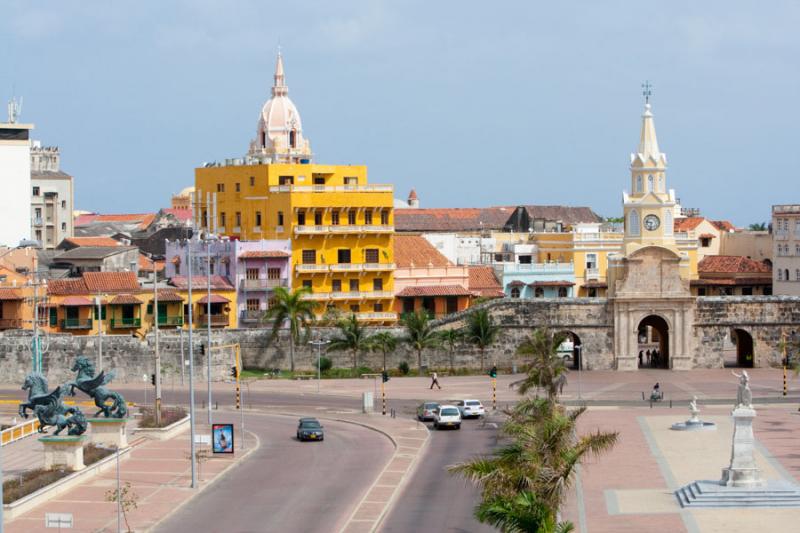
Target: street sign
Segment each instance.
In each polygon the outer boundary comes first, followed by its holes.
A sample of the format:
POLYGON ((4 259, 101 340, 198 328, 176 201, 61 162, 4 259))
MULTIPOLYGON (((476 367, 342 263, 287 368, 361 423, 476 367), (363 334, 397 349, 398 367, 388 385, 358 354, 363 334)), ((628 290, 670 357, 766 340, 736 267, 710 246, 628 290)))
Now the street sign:
POLYGON ((69 513, 45 513, 45 528, 73 528, 73 514, 69 513))
POLYGON ((195 443, 197 444, 206 445, 210 445, 211 443, 211 435, 209 434, 196 434, 195 437, 195 443))

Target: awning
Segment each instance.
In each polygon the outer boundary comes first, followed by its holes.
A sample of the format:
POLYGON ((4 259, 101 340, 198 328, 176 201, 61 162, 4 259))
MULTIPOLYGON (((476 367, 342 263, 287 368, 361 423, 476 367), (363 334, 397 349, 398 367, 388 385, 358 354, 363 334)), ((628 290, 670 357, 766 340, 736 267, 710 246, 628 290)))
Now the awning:
POLYGON ((257 259, 280 258, 287 258, 291 255, 287 252, 278 250, 274 250, 256 251, 252 250, 250 251, 246 251, 240 254, 239 257, 241 259, 257 259))
POLYGON ((110 302, 111 305, 141 305, 142 303, 139 299, 134 296, 130 294, 121 294, 114 297, 110 302))
MULTIPOLYGON (((169 302, 182 302, 183 299, 176 291, 167 289, 158 290, 158 301, 166 303, 169 302)), ((155 299, 151 296, 150 300, 155 299)))
POLYGON ((23 300, 24 298, 21 293, 17 290, 13 289, 7 289, 3 288, 5 289, 0 289, 0 301, 8 301, 23 300))
POLYGON ((717 278, 715 279, 706 279, 690 280, 690 286, 737 286, 760 285, 772 285, 772 278, 717 278))
POLYGON ((471 292, 462 286, 456 285, 437 285, 435 286, 414 286, 406 287, 397 294, 397 297, 422 297, 445 296, 472 296, 471 292))
POLYGON ((607 282, 595 281, 591 281, 584 283, 583 287, 588 288, 608 288, 608 286, 607 282))
MULTIPOLYGON (((210 303, 230 303, 230 300, 220 295, 212 294, 210 299, 210 303)), ((205 304, 209 303, 208 296, 204 296, 196 302, 200 304, 205 304)))
POLYGON ((699 235, 699 238, 704 239, 711 239, 716 237, 715 235, 707 233, 706 233, 699 235))
POLYGON ((65 307, 80 306, 92 306, 95 304, 90 300, 81 296, 70 296, 61 301, 60 305, 65 307))
POLYGON ((508 287, 524 287, 526 284, 524 282, 517 280, 515 280, 508 283, 508 287))
POLYGON ((536 287, 570 287, 575 285, 575 283, 570 281, 562 280, 556 281, 536 281, 529 284, 529 286, 536 287))

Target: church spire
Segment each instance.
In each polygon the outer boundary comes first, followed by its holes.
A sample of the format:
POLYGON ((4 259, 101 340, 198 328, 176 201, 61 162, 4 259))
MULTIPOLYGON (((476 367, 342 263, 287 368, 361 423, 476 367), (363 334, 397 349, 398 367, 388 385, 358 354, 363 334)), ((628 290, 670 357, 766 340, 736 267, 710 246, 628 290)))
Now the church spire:
POLYGON ((279 49, 277 57, 274 79, 274 84, 272 88, 272 97, 286 95, 288 92, 288 88, 285 84, 285 80, 284 69, 281 51, 279 49))
POLYGON ((661 153, 659 149, 651 106, 648 101, 645 105, 645 110, 642 116, 642 126, 640 135, 640 139, 637 152, 641 155, 644 160, 651 158, 656 161, 660 161, 661 153))

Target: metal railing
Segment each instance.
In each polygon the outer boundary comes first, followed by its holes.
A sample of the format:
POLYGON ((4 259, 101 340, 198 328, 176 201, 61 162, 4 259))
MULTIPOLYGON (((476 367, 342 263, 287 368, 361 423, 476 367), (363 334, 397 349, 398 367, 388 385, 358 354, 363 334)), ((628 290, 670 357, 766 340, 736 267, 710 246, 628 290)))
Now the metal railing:
POLYGON ((198 321, 201 326, 207 326, 209 323, 209 316, 210 318, 210 326, 228 326, 230 322, 228 315, 213 315, 201 315, 198 321))
POLYGON ((588 268, 587 266, 585 276, 587 280, 598 280, 600 276, 599 273, 599 269, 597 268, 588 268))
POLYGON ((16 329, 22 327, 22 319, 14 318, 2 318, 0 321, 0 329, 16 329))
POLYGON ((296 272, 326 272, 329 270, 329 266, 325 264, 299 264, 295 266, 296 272))
POLYGON ((393 263, 363 263, 363 271, 378 271, 395 270, 397 266, 393 263))
POLYGON ((330 271, 349 272, 353 272, 353 271, 357 272, 362 270, 362 264, 344 263, 330 264, 330 271))
POLYGON ((67 318, 61 320, 61 329, 91 329, 93 323, 92 319, 73 319, 67 318))
POLYGON ((298 225, 294 227, 294 234, 318 234, 327 233, 329 226, 321 225, 298 225))
POLYGON ((0 446, 4 446, 30 436, 36 435, 38 434, 39 422, 38 418, 35 418, 6 429, 0 432, 0 446))
POLYGON ((259 321, 263 320, 266 311, 256 310, 245 310, 240 313, 240 320, 247 321, 259 321))
POLYGON ((182 326, 184 323, 184 318, 181 316, 158 316, 158 322, 159 326, 182 326))
POLYGON ((330 192, 393 192, 393 185, 375 185, 340 185, 336 186, 328 185, 281 185, 269 187, 269 192, 305 192, 309 193, 330 192))
POLYGON ((288 287, 288 280, 284 279, 242 279, 240 283, 240 290, 269 290, 278 287, 288 287))
POLYGON ((356 314, 356 318, 359 320, 397 320, 397 314, 392 312, 361 312, 356 314))
POLYGON ((138 317, 134 318, 127 318, 124 317, 120 318, 111 318, 110 325, 111 328, 120 328, 137 327, 137 328, 141 326, 141 318, 138 317))

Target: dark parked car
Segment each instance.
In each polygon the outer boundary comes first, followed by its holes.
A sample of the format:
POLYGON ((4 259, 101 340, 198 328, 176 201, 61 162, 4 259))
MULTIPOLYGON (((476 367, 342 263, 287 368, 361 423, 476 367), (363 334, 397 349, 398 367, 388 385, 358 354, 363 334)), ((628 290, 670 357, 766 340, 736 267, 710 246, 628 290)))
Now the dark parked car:
POLYGON ((301 441, 313 440, 324 441, 324 436, 323 427, 316 418, 300 418, 297 430, 297 439, 301 441))

